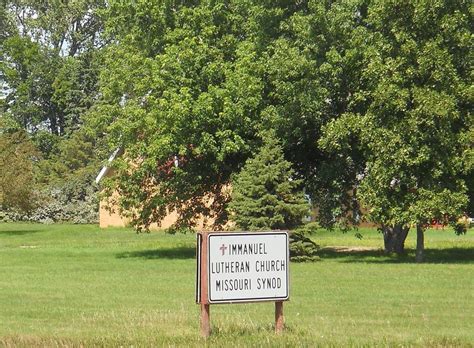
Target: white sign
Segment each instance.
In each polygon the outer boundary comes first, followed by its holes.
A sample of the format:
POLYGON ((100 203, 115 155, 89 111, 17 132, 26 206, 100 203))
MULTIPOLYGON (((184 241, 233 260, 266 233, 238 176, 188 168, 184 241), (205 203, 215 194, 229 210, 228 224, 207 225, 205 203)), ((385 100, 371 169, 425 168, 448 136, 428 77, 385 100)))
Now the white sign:
POLYGON ((219 303, 265 301, 280 301, 289 299, 289 248, 287 232, 256 232, 254 233, 209 233, 208 238, 208 295, 209 303, 219 303))

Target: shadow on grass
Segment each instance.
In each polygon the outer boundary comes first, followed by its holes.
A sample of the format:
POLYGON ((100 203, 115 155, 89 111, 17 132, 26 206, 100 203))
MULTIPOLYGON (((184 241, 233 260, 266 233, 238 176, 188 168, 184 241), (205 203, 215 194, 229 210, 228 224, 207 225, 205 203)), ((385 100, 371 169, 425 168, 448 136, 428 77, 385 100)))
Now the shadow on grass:
MULTIPOLYGON (((359 262, 364 263, 416 263, 415 258, 415 249, 407 249, 405 255, 386 255, 382 249, 364 250, 342 250, 327 247, 319 251, 319 256, 323 259, 338 259, 342 262, 353 263, 359 262)), ((474 248, 448 248, 446 249, 425 249, 424 254, 424 263, 431 264, 439 264, 444 263, 448 264, 452 263, 474 263, 474 248)))
POLYGON ((37 230, 31 229, 33 230, 11 230, 1 231, 0 229, 0 236, 4 236, 2 235, 9 236, 19 236, 24 235, 41 232, 44 232, 44 230, 37 230))
POLYGON ((153 259, 188 259, 195 258, 196 254, 196 251, 194 247, 183 247, 170 248, 166 249, 159 249, 136 251, 119 253, 115 256, 120 259, 129 258, 139 258, 152 260, 153 259))

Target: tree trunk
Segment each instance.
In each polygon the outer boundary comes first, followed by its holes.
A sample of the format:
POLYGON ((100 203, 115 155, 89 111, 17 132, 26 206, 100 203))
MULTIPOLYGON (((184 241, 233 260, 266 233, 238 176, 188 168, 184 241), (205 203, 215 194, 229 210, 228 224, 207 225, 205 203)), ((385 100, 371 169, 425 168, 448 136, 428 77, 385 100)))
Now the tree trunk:
POLYGON ((395 253, 399 255, 404 254, 405 250, 404 247, 404 243, 406 239, 407 235, 409 231, 409 227, 405 227, 401 224, 394 224, 396 225, 390 226, 383 225, 382 229, 384 237, 384 247, 386 253, 395 253))
POLYGON ((56 118, 54 114, 52 114, 49 118, 50 123, 49 126, 50 130, 52 134, 59 135, 57 131, 57 122, 56 118))
POLYGON ((382 225, 382 231, 384 239, 384 247, 385 253, 390 253, 394 252, 393 237, 393 229, 388 226, 382 225))
POLYGON ((409 227, 404 227, 401 225, 397 225, 397 232, 395 244, 395 252, 399 255, 403 254, 405 253, 404 244, 409 231, 409 227))
POLYGON ((416 262, 421 264, 424 260, 424 230, 421 224, 417 224, 417 235, 416 254, 416 262))

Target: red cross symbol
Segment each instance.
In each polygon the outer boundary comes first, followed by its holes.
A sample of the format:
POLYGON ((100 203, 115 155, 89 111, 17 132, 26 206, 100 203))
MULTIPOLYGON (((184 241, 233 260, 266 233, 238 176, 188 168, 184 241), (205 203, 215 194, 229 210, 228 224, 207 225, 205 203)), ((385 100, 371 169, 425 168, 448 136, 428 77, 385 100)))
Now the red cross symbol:
POLYGON ((222 251, 222 255, 224 255, 225 251, 228 247, 226 247, 223 243, 222 245, 219 249, 222 251))

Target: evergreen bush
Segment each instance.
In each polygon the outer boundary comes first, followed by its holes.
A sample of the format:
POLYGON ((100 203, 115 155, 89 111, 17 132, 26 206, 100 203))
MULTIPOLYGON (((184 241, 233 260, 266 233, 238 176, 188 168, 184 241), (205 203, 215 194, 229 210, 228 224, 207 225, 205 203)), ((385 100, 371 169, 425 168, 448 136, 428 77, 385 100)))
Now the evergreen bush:
POLYGON ((320 248, 317 244, 310 239, 305 237, 302 233, 294 232, 290 234, 290 260, 294 262, 309 262, 318 261, 321 259, 317 254, 320 248))
POLYGON ((300 188, 301 181, 295 179, 291 163, 285 160, 282 148, 278 141, 272 136, 268 136, 258 154, 253 158, 248 160, 233 182, 232 200, 229 206, 231 218, 236 224, 238 228, 249 231, 287 229, 295 228, 302 223, 303 217, 309 214, 309 204, 300 188))

